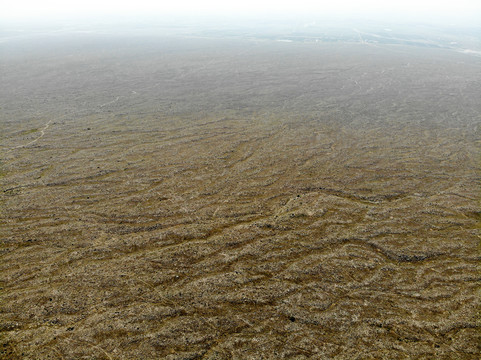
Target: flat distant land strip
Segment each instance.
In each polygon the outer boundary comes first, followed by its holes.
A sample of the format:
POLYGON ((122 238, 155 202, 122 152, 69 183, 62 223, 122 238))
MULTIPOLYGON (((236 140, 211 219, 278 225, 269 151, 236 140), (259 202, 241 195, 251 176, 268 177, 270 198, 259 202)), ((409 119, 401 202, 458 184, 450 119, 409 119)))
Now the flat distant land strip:
POLYGON ((75 39, 53 38, 37 46, 25 39, 0 43, 2 51, 1 121, 0 354, 5 359, 478 359, 480 355, 480 186, 481 58, 443 49, 387 44, 317 43, 153 37, 123 39, 79 34, 75 39))

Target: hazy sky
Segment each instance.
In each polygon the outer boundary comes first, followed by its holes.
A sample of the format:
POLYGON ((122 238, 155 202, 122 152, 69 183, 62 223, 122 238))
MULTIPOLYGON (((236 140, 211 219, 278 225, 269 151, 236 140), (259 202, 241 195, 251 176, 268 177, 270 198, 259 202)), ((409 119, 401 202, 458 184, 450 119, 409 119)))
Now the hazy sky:
POLYGON ((315 1, 301 0, 282 1, 276 0, 243 0, 239 1, 217 0, 119 0, 0 0, 0 20, 23 21, 50 20, 67 19, 73 17, 86 17, 99 16, 115 18, 119 16, 128 17, 137 16, 141 14, 158 15, 178 14, 223 16, 227 14, 262 16, 301 13, 309 14, 313 16, 331 14, 340 15, 378 16, 383 13, 407 18, 424 19, 428 21, 439 19, 444 22, 451 22, 460 23, 467 21, 481 24, 481 0, 398 0, 394 1, 384 0, 319 0, 315 1))

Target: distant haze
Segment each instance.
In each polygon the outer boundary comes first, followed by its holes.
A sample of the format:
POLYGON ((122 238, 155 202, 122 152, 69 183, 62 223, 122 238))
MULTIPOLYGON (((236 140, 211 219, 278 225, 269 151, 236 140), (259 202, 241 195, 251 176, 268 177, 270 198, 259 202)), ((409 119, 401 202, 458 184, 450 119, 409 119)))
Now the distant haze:
POLYGON ((134 19, 140 16, 155 16, 161 18, 172 16, 193 18, 197 17, 222 19, 235 17, 242 18, 266 18, 279 16, 338 17, 344 17, 379 18, 385 20, 411 21, 446 24, 451 25, 481 25, 481 0, 458 0, 454 1, 436 0, 402 0, 397 1, 363 0, 327 0, 310 1, 306 0, 288 1, 258 1, 252 0, 232 1, 210 0, 204 1, 186 0, 160 1, 138 0, 77 0, 73 1, 63 0, 16 0, 14 1, 2 1, 0 5, 0 20, 3 24, 40 22, 44 23, 73 20, 98 18, 112 20, 134 19))

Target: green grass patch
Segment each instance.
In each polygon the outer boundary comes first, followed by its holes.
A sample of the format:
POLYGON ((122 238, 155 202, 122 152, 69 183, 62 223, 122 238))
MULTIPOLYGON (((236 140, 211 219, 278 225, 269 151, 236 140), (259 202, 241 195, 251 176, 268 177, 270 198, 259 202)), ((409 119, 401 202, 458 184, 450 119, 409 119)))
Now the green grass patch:
POLYGON ((37 128, 32 128, 34 129, 26 130, 22 131, 20 134, 21 136, 31 134, 39 131, 39 129, 37 128))

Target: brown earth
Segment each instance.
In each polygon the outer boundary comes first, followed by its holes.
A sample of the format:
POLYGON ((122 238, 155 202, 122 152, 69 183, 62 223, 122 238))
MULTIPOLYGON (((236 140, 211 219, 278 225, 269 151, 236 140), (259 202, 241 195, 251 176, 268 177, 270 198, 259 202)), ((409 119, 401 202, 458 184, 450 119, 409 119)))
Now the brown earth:
POLYGON ((1 201, 0 352, 3 359, 50 359, 478 359, 480 355, 479 188, 481 59, 436 49, 350 44, 315 44, 154 38, 119 41, 81 37, 70 43, 54 40, 37 47, 5 43, 1 65, 5 71, 1 93, 2 155, 1 201))

